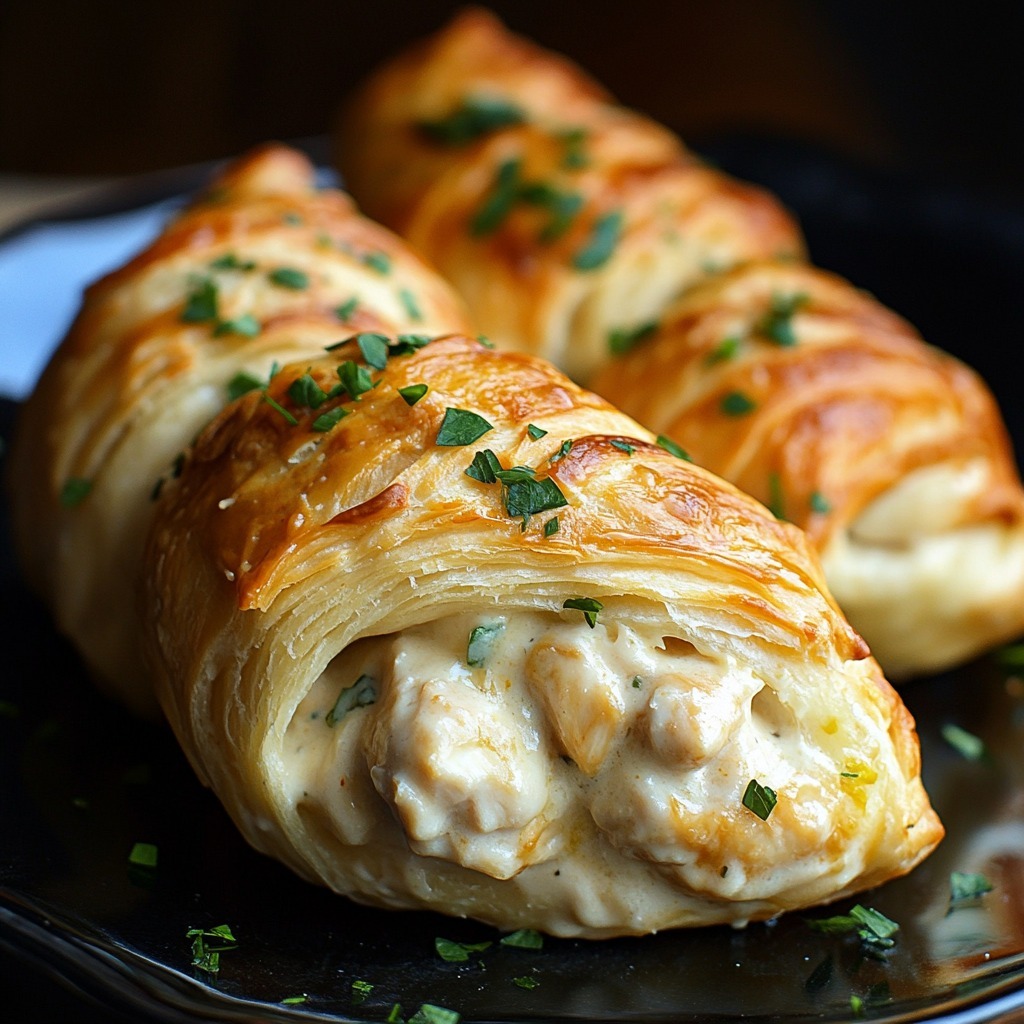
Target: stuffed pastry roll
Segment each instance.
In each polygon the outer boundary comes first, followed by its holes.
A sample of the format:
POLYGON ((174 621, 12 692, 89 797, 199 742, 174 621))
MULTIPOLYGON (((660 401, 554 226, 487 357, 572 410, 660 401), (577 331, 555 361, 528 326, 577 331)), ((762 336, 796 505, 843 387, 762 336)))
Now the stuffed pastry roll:
POLYGON ((677 438, 695 460, 765 502, 776 514, 804 528, 818 550, 831 591, 892 679, 946 668, 1024 632, 1024 497, 1008 435, 990 391, 973 371, 949 355, 926 344, 906 322, 843 279, 810 266, 763 263, 738 268, 696 288, 667 311, 649 338, 605 368, 593 387, 651 428, 677 438))
POLYGON ((532 927, 560 935, 599 937, 762 918, 844 896, 905 872, 931 851, 943 833, 921 784, 913 719, 833 602, 803 534, 733 487, 656 444, 653 435, 540 360, 453 335, 418 347, 399 338, 363 335, 324 357, 290 364, 273 377, 266 392, 241 396, 202 433, 157 506, 144 558, 146 649, 164 710, 191 762, 253 845, 340 893, 370 904, 468 915, 503 928, 532 927))
POLYGON ((138 256, 88 289, 79 314, 24 407, 12 454, 13 529, 25 574, 54 611, 59 628, 71 638, 102 685, 141 712, 156 710, 139 658, 136 588, 144 531, 162 481, 173 473, 175 460, 203 426, 240 390, 263 386, 274 364, 315 354, 354 330, 433 331, 465 329, 464 312, 449 288, 388 231, 360 216, 347 196, 333 189, 317 190, 312 164, 296 150, 269 144, 233 163, 138 256))
POLYGON ((478 328, 504 346, 543 355, 582 383, 608 358, 609 346, 640 333, 670 299, 709 273, 748 259, 803 254, 798 226, 773 196, 709 168, 661 125, 619 106, 574 65, 510 33, 491 15, 475 8, 458 16, 445 30, 378 70, 354 97, 341 123, 337 157, 348 187, 367 214, 396 229, 431 260, 466 299, 478 328))

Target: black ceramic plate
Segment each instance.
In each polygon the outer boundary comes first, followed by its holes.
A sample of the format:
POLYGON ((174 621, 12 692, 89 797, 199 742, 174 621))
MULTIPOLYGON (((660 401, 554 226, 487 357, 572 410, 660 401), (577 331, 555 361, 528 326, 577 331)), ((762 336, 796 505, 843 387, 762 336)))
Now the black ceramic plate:
MULTIPOLYGON (((941 1020, 949 1023, 1024 1020, 1024 685, 990 655, 947 675, 917 681, 903 690, 921 731, 925 782, 949 833, 939 850, 914 873, 859 898, 900 924, 896 946, 881 959, 865 956, 855 936, 827 936, 810 928, 806 919, 846 911, 853 903, 737 930, 721 927, 594 943, 547 939, 541 951, 501 947, 494 929, 437 915, 367 910, 307 884, 245 846, 214 799, 199 786, 170 736, 162 728, 136 722, 91 691, 78 660, 18 579, 4 522, 0 553, 0 626, 5 660, 0 682, 0 939, 8 989, 30 1006, 19 964, 40 968, 132 1020, 385 1021, 398 1002, 406 1019, 425 1003, 456 1011, 466 1022, 607 1022, 941 1020), (238 943, 223 953, 216 976, 193 968, 189 929, 229 925, 238 943), (950 909, 950 875, 957 872, 982 872, 996 887, 981 899, 950 909), (436 937, 493 944, 459 965, 443 961, 433 949, 436 937), (951 723, 984 740, 986 756, 969 760, 943 737, 951 723), (137 841, 158 846, 157 869, 141 871, 128 862, 137 841)), ((1022 434, 1002 344, 1023 335, 1024 234, 1019 212, 999 210, 968 197, 873 177, 824 156, 768 143, 724 144, 713 154, 726 169, 770 186, 802 217, 816 262, 846 275, 913 319, 932 341, 957 353, 988 375, 1018 439, 1022 434)), ((62 278, 62 243, 75 221, 52 225, 48 288, 64 303, 76 285, 62 278)), ((7 433, 17 403, 1 405, 7 433)), ((0 242, 2 256, 23 233, 0 242)))

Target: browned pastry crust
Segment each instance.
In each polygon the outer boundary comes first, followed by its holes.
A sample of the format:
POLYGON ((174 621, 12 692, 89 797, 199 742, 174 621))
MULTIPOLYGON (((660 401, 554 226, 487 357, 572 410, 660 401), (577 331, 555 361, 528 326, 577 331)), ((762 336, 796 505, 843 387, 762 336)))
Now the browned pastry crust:
POLYGON ((203 432, 159 504, 144 561, 147 646, 162 703, 185 751, 251 842, 306 876, 367 903, 467 914, 498 925, 596 937, 726 921, 737 923, 841 897, 911 869, 943 834, 920 783, 917 741, 910 716, 832 600, 803 534, 724 481, 658 447, 649 432, 545 363, 453 335, 407 354, 397 347, 356 398, 343 385, 363 359, 354 341, 323 358, 291 364, 274 377, 265 396, 250 394, 233 403, 203 432), (521 515, 512 485, 525 479, 556 490, 565 503, 521 515), (477 439, 440 443, 452 409, 482 417, 489 428, 477 439), (778 793, 778 804, 764 820, 743 804, 744 787, 755 777, 778 793), (519 477, 486 481, 466 473, 487 452, 519 477), (484 658, 466 652, 478 627, 489 631, 494 645, 484 658), (566 599, 596 601, 592 623, 566 599), (326 430, 320 417, 339 409, 346 414, 326 430))
POLYGON ((807 265, 764 263, 737 268, 695 288, 665 312, 652 336, 606 367, 593 387, 652 428, 678 440, 696 461, 733 482, 806 531, 821 555, 832 591, 892 678, 949 666, 1024 631, 1024 497, 1007 433, 990 391, 973 371, 946 353, 925 344, 911 325, 839 277, 807 265))
POLYGON ((639 330, 681 291, 710 272, 749 259, 804 253, 798 226, 772 195, 705 166, 675 135, 645 117, 621 107, 573 64, 509 32, 486 11, 470 9, 433 37, 380 68, 351 101, 340 124, 337 158, 348 187, 368 214, 397 230, 436 264, 466 299, 479 329, 502 345, 546 357, 583 382, 607 359, 609 334, 639 330), (491 113, 466 114, 483 104, 491 113))
POLYGON ((15 540, 27 578, 54 608, 59 627, 74 641, 102 685, 139 710, 156 710, 138 654, 138 619, 135 594, 144 533, 160 481, 171 474, 176 457, 227 401, 233 380, 240 372, 265 381, 274 363, 320 354, 323 347, 356 330, 439 331, 466 329, 465 313, 452 291, 390 232, 360 216, 348 196, 334 189, 317 189, 313 166, 303 154, 283 146, 267 144, 233 163, 139 255, 89 288, 77 318, 23 409, 12 453, 11 484, 15 540))

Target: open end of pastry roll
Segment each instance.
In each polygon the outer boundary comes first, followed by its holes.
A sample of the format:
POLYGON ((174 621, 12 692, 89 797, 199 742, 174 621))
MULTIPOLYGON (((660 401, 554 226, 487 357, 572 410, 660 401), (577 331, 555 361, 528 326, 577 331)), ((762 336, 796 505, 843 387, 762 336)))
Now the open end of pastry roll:
POLYGON ((15 538, 25 575, 54 611, 60 629, 72 639, 102 686, 141 712, 157 711, 138 651, 139 621, 135 589, 145 532, 155 498, 181 452, 237 392, 262 387, 275 365, 314 354, 353 331, 447 331, 466 328, 465 313, 452 291, 390 232, 360 216, 348 197, 335 189, 317 189, 313 165, 296 150, 268 144, 232 163, 139 255, 89 288, 77 318, 23 408, 11 457, 11 488, 15 538))
POLYGON ((819 550, 831 591, 891 678, 946 668, 1024 631, 1024 499, 1010 442, 990 391, 976 374, 954 358, 926 344, 906 322, 839 277, 805 265, 765 263, 740 267, 696 288, 668 310, 650 336, 594 380, 594 388, 651 428, 674 436, 699 463, 730 480, 806 531, 819 550))
POLYGON ((286 366, 261 394, 242 396, 205 429, 159 503, 145 556, 146 647, 163 707, 186 753, 253 845, 354 900, 390 907, 425 907, 496 924, 594 938, 688 925, 748 921, 839 898, 906 872, 934 847, 943 833, 920 782, 917 740, 909 714, 830 597, 803 534, 725 482, 662 449, 642 427, 540 361, 453 336, 417 347, 393 338, 370 360, 354 340, 323 358, 286 366))
POLYGON ((341 123, 338 159, 348 186, 368 214, 395 228, 438 267, 466 299, 478 328, 504 346, 548 357, 575 379, 584 382, 608 359, 610 338, 626 339, 645 329, 667 302, 710 273, 748 259, 802 255, 804 247, 797 225, 774 197, 706 166, 665 128, 617 104, 574 65, 505 30, 495 17, 475 8, 459 15, 443 31, 378 70, 352 100, 341 123))

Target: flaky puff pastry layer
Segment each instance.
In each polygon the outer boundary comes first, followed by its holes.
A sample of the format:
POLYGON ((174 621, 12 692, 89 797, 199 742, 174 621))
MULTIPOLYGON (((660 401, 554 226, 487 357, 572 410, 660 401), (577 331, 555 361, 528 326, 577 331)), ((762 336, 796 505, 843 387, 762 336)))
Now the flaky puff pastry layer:
POLYGON ((841 278, 806 265, 763 263, 737 268, 695 289, 667 311, 652 334, 595 379, 594 388, 655 430, 671 435, 700 463, 767 503, 777 514, 805 529, 819 552, 832 593, 892 679, 947 668, 1024 631, 1024 498, 1010 442, 992 394, 976 373, 951 356, 926 344, 904 320, 841 278))
POLYGON ((136 589, 145 530, 162 480, 172 474, 176 457, 227 402, 233 387, 260 386, 275 364, 321 353, 324 347, 357 330, 465 330, 465 313, 451 290, 391 233, 359 215, 349 197, 334 189, 317 189, 313 166, 301 153, 280 145, 266 145, 233 162, 139 255, 89 288, 74 323, 23 408, 12 453, 11 486, 15 540, 26 577, 53 608, 58 625, 74 642, 102 686, 138 711, 157 711, 139 656, 136 589))
POLYGON ((636 333, 680 292, 709 273, 751 259, 804 253, 799 227, 773 196, 706 166, 663 126, 620 106, 574 64, 510 32, 488 12, 472 8, 456 17, 445 29, 378 69, 352 99, 339 122, 337 159, 349 189, 369 215, 396 229, 439 268, 466 299, 478 328, 504 346, 545 356, 582 383, 608 359, 610 336, 636 333))
POLYGON ((243 396, 205 429, 157 508, 145 556, 147 647, 161 703, 188 757, 251 843, 307 877, 365 903, 468 915, 498 926, 597 937, 760 918, 841 897, 904 873, 930 852, 943 833, 920 782, 918 744, 910 715, 831 598, 804 535, 729 484, 659 447, 647 430, 542 361, 453 335, 414 351, 395 344, 382 371, 365 364, 356 344, 280 371, 264 396, 243 396), (746 793, 753 780, 778 796, 769 813, 746 793), (361 366, 369 376, 354 390, 337 386, 361 366))

